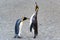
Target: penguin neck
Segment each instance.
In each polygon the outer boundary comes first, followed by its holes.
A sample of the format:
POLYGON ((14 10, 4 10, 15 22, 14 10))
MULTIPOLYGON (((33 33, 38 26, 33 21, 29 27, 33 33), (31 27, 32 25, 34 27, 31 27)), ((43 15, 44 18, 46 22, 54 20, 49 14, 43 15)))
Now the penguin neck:
POLYGON ((36 15, 37 17, 38 11, 35 11, 34 15, 36 15))
POLYGON ((20 24, 21 28, 23 24, 23 20, 20 24))
POLYGON ((23 23, 23 20, 22 21, 23 23))
POLYGON ((20 22, 23 23, 23 22, 24 21, 20 22))
POLYGON ((38 11, 36 11, 36 16, 38 13, 38 11))

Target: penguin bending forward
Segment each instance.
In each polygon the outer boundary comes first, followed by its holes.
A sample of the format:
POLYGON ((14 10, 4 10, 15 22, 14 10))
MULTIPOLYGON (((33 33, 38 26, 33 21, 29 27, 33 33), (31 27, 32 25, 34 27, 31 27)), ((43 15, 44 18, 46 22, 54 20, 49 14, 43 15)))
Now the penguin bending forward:
POLYGON ((38 28, 37 17, 39 7, 38 6, 36 2, 35 1, 36 6, 35 7, 35 14, 34 12, 30 19, 30 31, 31 33, 33 28, 34 33, 34 37, 35 39, 38 34, 38 28))
POLYGON ((15 34, 14 38, 21 38, 21 28, 22 30, 23 21, 27 20, 29 18, 25 17, 21 17, 23 18, 17 20, 15 26, 15 34))

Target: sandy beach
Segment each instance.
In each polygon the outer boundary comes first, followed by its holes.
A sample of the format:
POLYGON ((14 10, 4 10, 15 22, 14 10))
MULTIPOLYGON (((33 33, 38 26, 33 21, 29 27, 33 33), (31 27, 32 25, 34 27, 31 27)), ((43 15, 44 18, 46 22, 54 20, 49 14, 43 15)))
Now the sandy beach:
POLYGON ((38 35, 36 39, 33 39, 33 33, 30 32, 29 28, 30 28, 29 24, 29 20, 26 20, 23 25, 22 30, 22 38, 21 39, 15 38, 13 38, 15 34, 14 33, 15 29, 14 31, 16 20, 22 17, 22 16, 26 16, 26 17, 30 18, 30 17, 34 12, 34 6, 35 8, 34 0, 0 0, 0 40, 60 40, 60 0, 36 0, 36 2, 37 2, 39 6, 38 19, 38 35))

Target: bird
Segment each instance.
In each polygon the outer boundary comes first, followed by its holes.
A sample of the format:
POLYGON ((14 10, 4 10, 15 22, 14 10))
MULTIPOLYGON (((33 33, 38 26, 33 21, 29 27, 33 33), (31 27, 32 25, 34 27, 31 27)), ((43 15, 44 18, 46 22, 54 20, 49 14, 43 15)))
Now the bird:
POLYGON ((35 14, 34 12, 30 18, 30 31, 31 33, 33 29, 34 35, 33 39, 34 37, 35 39, 38 34, 38 27, 37 16, 39 8, 37 4, 37 2, 35 2, 36 6, 35 7, 35 14))
POLYGON ((25 20, 30 19, 26 17, 23 17, 19 19, 18 18, 15 24, 15 34, 14 38, 21 38, 21 34, 22 26, 25 20))

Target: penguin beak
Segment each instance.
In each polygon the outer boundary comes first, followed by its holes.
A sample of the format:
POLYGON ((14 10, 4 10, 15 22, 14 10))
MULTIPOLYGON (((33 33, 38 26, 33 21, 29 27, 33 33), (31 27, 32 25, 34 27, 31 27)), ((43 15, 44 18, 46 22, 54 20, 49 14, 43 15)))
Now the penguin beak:
POLYGON ((30 18, 27 18, 28 21, 30 18))
POLYGON ((25 19, 27 20, 31 19, 29 18, 25 19))

